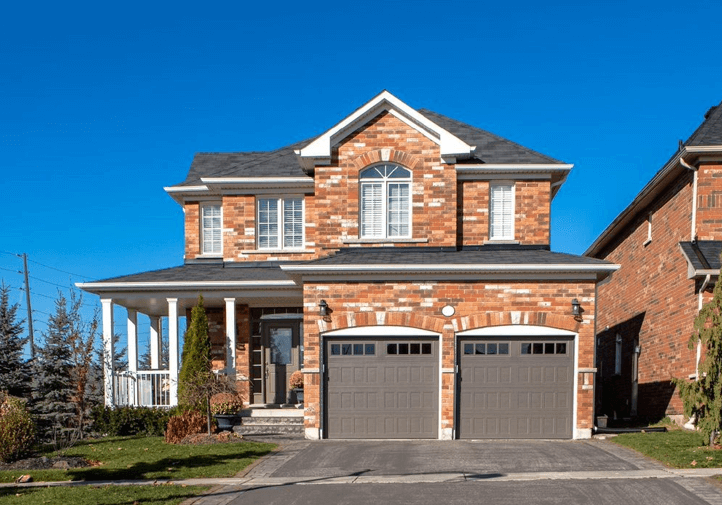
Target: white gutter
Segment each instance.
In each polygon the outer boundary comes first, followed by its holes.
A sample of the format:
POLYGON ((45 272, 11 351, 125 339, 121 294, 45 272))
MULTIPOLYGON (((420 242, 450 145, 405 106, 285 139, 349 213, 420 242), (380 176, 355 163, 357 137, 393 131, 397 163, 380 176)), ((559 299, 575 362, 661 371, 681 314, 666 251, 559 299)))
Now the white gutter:
POLYGON ((248 288, 267 289, 289 287, 296 287, 295 282, 288 280, 277 280, 275 281, 200 281, 185 282, 181 281, 165 282, 101 282, 75 283, 76 287, 87 291, 96 290, 110 291, 111 290, 153 290, 176 289, 209 289, 248 288))
POLYGON ((204 185, 198 185, 196 186, 178 186, 164 187, 163 189, 168 193, 182 193, 186 192, 191 193, 208 191, 208 187, 204 185))
POLYGON ((556 163, 558 164, 466 164, 456 167, 457 172, 481 172, 494 170, 515 171, 568 171, 572 169, 574 165, 570 164, 556 163))
POLYGON ((305 183, 312 185, 314 184, 314 180, 310 177, 230 177, 222 178, 202 177, 201 180, 204 184, 219 185, 274 185, 301 184, 305 183))
POLYGON ((698 182, 698 167, 695 167, 687 163, 681 155, 679 161, 681 166, 693 172, 693 190, 692 207, 691 230, 690 241, 695 242, 696 240, 696 230, 697 208, 698 182))
MULTIPOLYGON (((698 311, 701 311, 703 306, 703 295, 711 280, 711 274, 707 274, 699 291, 698 296, 698 311)), ((699 376, 699 365, 701 358, 701 341, 697 342, 695 373, 695 377, 698 378, 699 376)))
POLYGON ((495 272, 567 272, 600 273, 611 273, 619 269, 620 265, 615 264, 595 265, 560 264, 550 264, 546 265, 536 264, 464 264, 458 265, 440 264, 418 265, 411 264, 389 265, 369 264, 371 265, 331 265, 327 266, 307 265, 280 265, 281 270, 289 272, 306 273, 381 272, 495 272))

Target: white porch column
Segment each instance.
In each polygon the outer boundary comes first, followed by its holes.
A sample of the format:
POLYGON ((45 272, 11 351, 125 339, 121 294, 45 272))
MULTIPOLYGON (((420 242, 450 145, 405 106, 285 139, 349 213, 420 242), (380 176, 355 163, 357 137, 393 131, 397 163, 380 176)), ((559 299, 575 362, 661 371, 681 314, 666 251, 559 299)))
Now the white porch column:
POLYGON ((168 298, 168 320, 169 342, 169 361, 170 383, 170 405, 174 406, 178 405, 178 383, 179 361, 179 346, 178 323, 178 313, 177 298, 168 298))
POLYGON ((226 360, 226 372, 229 377, 236 377, 236 311, 235 298, 225 298, 226 308, 226 333, 227 337, 226 341, 227 345, 226 360))
POLYGON ((137 311, 131 309, 127 309, 127 343, 128 365, 128 370, 130 374, 129 385, 129 399, 132 405, 138 405, 137 388, 137 376, 138 364, 137 341, 138 337, 137 332, 137 311))
POLYGON ((113 303, 112 299, 101 299, 102 309, 102 325, 103 347, 104 390, 105 405, 109 407, 113 407, 115 403, 114 392, 114 365, 113 360, 114 352, 113 331, 114 327, 113 314, 113 303))
POLYGON ((162 333, 161 318, 158 316, 150 316, 150 360, 150 369, 156 370, 160 368, 161 358, 160 354, 161 350, 161 337, 162 333))

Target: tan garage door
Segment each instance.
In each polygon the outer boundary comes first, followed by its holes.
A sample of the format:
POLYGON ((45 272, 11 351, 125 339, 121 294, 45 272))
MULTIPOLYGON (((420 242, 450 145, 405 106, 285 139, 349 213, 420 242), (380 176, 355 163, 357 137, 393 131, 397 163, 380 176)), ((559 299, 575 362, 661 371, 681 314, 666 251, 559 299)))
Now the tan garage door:
POLYGON ((439 368, 438 344, 436 340, 412 337, 396 338, 356 338, 350 339, 328 339, 324 347, 327 366, 326 385, 326 430, 328 438, 438 438, 438 384, 439 368))
POLYGON ((572 438, 573 382, 573 341, 568 339, 536 337, 529 338, 485 337, 460 339, 458 352, 460 370, 458 411, 459 415, 459 438, 469 439, 496 438, 502 439, 511 438, 572 438))

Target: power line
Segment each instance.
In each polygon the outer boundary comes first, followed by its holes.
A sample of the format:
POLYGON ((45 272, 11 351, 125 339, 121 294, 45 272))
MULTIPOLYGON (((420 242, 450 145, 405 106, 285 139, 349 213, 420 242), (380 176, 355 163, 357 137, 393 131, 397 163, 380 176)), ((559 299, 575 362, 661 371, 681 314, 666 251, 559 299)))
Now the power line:
POLYGON ((33 276, 28 276, 32 279, 45 283, 64 289, 70 288, 71 286, 62 285, 52 282, 33 276))
POLYGON ((18 270, 14 270, 2 267, 0 267, 0 270, 4 270, 10 272, 18 274, 22 274, 22 272, 18 270))
POLYGON ((66 271, 61 269, 44 264, 34 260, 27 260, 30 261, 30 262, 50 269, 63 273, 71 275, 85 279, 92 279, 91 277, 71 272, 66 271))
POLYGON ((23 256, 19 254, 6 251, 0 251, 0 253, 9 255, 14 256, 21 258, 23 256))

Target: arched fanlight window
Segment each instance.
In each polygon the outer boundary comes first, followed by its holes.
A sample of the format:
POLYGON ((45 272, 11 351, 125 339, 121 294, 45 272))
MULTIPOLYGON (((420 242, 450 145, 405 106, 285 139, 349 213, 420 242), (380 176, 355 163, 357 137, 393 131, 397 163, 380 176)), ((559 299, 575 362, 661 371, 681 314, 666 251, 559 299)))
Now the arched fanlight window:
POLYGON ((372 166, 363 170, 359 175, 360 183, 360 238, 411 238, 411 171, 396 164, 382 164, 372 166))

